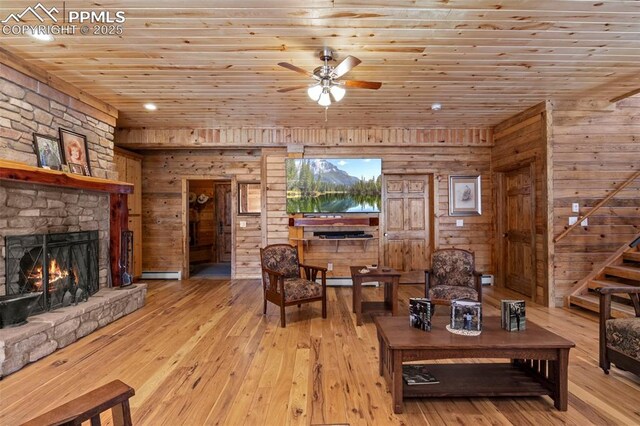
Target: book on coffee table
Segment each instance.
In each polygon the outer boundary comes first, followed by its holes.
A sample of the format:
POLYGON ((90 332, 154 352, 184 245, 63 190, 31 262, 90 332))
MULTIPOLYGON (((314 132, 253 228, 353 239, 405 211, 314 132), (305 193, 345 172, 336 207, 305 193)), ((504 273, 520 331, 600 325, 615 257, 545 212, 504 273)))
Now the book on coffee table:
POLYGON ((403 365, 403 378, 405 382, 409 385, 436 384, 440 382, 430 373, 429 373, 427 365, 411 365, 403 365))

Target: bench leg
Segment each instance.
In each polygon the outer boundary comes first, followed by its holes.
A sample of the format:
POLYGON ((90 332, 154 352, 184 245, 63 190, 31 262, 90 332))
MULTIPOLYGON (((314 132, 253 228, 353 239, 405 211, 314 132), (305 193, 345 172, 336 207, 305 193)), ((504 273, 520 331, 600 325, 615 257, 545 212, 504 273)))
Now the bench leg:
POLYGON ((131 416, 129 403, 128 399, 120 404, 116 405, 112 408, 112 414, 114 426, 132 426, 131 416))

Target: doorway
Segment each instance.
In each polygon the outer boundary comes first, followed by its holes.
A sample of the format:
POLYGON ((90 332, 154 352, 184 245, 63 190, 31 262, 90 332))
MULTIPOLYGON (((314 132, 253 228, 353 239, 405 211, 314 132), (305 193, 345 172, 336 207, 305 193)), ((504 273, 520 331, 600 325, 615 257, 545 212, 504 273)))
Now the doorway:
POLYGON ((186 179, 183 189, 186 222, 184 223, 185 239, 184 243, 183 278, 231 278, 232 226, 231 181, 227 181, 200 179, 186 179))
POLYGON ((497 205, 498 233, 498 248, 497 277, 502 286, 533 299, 535 295, 536 277, 535 187, 534 167, 534 162, 516 168, 498 173, 497 205))
POLYGON ((401 283, 424 283, 424 270, 428 268, 433 247, 434 203, 433 175, 385 174, 383 178, 383 198, 384 202, 383 233, 381 252, 384 265, 391 267, 401 272, 401 283))

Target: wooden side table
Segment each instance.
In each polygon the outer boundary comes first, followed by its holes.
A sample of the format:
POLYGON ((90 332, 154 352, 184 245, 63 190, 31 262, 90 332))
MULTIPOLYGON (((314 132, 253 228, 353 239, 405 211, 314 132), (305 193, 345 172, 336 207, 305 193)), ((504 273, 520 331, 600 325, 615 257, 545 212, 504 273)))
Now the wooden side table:
POLYGON ((400 273, 391 268, 378 267, 378 269, 371 269, 366 274, 359 271, 365 269, 365 266, 351 266, 350 268, 353 284, 353 303, 352 307, 353 311, 356 315, 356 325, 362 325, 362 314, 365 312, 390 312, 394 316, 398 315, 398 290, 400 273), (365 282, 380 282, 384 283, 384 301, 370 302, 362 302, 362 284, 365 282))

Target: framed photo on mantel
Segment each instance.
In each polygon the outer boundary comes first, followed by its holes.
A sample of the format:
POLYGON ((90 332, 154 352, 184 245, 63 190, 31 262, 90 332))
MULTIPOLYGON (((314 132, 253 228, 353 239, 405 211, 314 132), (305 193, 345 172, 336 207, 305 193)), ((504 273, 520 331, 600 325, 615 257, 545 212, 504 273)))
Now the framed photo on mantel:
MULTIPOLYGON (((84 170, 84 175, 91 176, 90 164, 87 141, 85 136, 63 128, 59 128, 60 141, 62 145, 65 157, 68 164, 74 164, 81 165, 84 170)), ((76 173, 73 169, 72 172, 76 173)))
POLYGON ((469 176, 457 176, 451 175, 449 178, 449 216, 462 216, 481 215, 481 175, 469 176))

